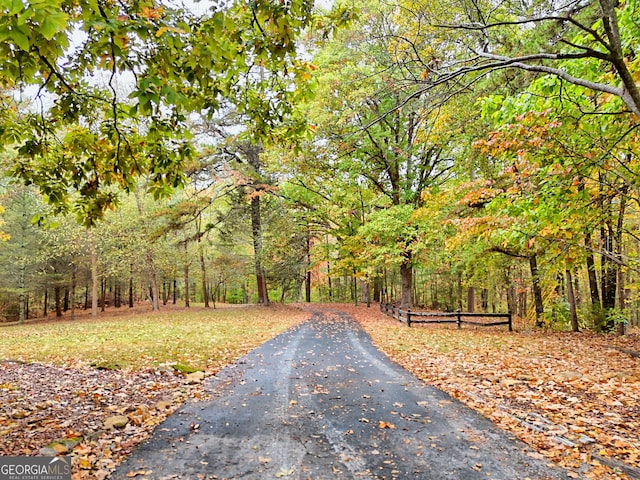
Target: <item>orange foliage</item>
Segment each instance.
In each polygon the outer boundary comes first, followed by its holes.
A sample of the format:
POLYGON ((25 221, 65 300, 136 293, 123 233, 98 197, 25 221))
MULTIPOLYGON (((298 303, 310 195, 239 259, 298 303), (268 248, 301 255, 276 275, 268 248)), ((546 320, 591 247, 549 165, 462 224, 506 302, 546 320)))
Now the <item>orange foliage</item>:
POLYGON ((387 355, 425 381, 438 387, 489 418, 502 428, 513 433, 533 448, 540 458, 545 458, 567 470, 569 478, 628 480, 632 477, 623 472, 640 472, 640 440, 637 435, 640 398, 640 362, 628 353, 640 352, 640 331, 621 338, 585 333, 518 332, 509 333, 500 329, 452 329, 420 326, 409 328, 372 308, 345 306, 345 310, 355 317, 387 355))

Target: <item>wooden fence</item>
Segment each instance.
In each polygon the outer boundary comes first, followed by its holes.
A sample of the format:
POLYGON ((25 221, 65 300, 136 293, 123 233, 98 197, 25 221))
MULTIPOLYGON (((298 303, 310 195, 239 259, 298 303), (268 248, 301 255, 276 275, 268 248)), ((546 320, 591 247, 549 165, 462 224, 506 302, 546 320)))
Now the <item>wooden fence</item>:
POLYGON ((482 313, 460 312, 427 312, 413 311, 409 309, 403 310, 396 306, 387 304, 380 303, 380 310, 384 313, 402 322, 406 322, 409 327, 413 324, 424 323, 442 323, 457 324, 457 328, 461 328, 463 323, 478 326, 491 326, 508 325, 508 330, 513 332, 512 319, 512 313, 482 313), (494 318, 504 318, 505 320, 490 322, 481 322, 470 320, 464 320, 467 318, 479 318, 477 317, 494 318))

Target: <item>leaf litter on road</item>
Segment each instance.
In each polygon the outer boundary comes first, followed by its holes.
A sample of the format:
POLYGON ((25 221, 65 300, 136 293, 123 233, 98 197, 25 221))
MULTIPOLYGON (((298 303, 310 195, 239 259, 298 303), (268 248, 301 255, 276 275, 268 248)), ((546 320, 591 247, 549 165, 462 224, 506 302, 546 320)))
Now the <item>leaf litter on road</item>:
MULTIPOLYGON (((539 333, 509 333, 499 330, 409 328, 367 307, 340 306, 357 319, 386 354, 422 379, 440 388, 483 414, 530 445, 538 453, 532 454, 567 468, 570 478, 593 478, 617 480, 637 478, 640 465, 640 442, 637 433, 640 428, 640 380, 639 359, 628 353, 640 351, 640 336, 636 333, 621 338, 588 334, 539 333)), ((143 367, 126 371, 86 368, 86 361, 59 366, 0 361, 0 455, 34 455, 49 447, 57 453, 72 452, 74 459, 74 479, 106 478, 121 460, 188 397, 202 398, 204 393, 200 385, 186 386, 173 369, 143 367), (105 420, 115 416, 125 416, 129 420, 124 427, 105 429, 105 420)), ((225 352, 225 358, 233 359, 233 352, 225 352)), ((325 394, 321 386, 314 393, 325 394)))
MULTIPOLYGON (((196 309, 158 315, 131 315, 10 327, 0 331, 0 455, 49 455, 68 454, 72 456, 74 480, 105 479, 134 448, 150 436, 156 426, 188 399, 198 400, 209 398, 202 385, 203 375, 196 381, 187 381, 187 372, 174 367, 187 364, 205 368, 209 376, 268 339, 305 319, 306 315, 298 310, 278 306, 273 308, 251 308, 204 311, 196 309)), ((146 469, 129 472, 135 478, 152 478, 146 469)))
POLYGON ((409 327, 380 313, 377 309, 344 305, 340 308, 356 318, 371 336, 378 347, 391 358, 423 380, 432 384, 486 416, 501 427, 513 433, 536 451, 533 455, 564 467, 576 478, 623 480, 640 477, 640 360, 628 352, 640 352, 640 334, 635 332, 623 337, 587 333, 527 332, 507 332, 501 329, 447 328, 427 326, 409 327))

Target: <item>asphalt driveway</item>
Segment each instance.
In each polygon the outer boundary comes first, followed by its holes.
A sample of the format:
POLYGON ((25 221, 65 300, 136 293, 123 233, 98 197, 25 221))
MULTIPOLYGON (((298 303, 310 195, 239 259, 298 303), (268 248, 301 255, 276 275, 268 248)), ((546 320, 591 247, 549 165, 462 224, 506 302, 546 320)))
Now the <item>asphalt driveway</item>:
POLYGON ((210 401, 186 404, 156 429, 153 437, 137 449, 109 478, 126 479, 129 472, 150 472, 134 478, 168 479, 457 479, 525 480, 567 478, 564 474, 529 456, 528 446, 493 426, 491 422, 439 390, 429 386, 389 360, 373 346, 370 339, 351 318, 339 312, 316 312, 308 321, 258 348, 210 380, 208 387, 214 399, 210 401))

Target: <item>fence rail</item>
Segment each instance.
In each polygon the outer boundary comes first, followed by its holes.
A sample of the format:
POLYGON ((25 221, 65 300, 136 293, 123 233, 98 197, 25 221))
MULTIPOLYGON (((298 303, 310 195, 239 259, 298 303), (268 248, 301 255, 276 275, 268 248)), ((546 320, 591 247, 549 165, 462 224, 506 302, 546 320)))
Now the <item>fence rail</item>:
POLYGON ((409 327, 413 324, 425 323, 447 324, 451 324, 455 323, 460 330, 463 323, 478 326, 494 326, 507 325, 510 332, 513 331, 512 318, 512 313, 483 313, 461 312, 427 312, 413 311, 409 309, 405 310, 393 305, 381 303, 380 310, 384 313, 402 322, 406 322, 409 327), (506 320, 490 322, 481 322, 469 320, 465 320, 465 318, 479 318, 477 317, 494 318, 505 318, 506 320))

